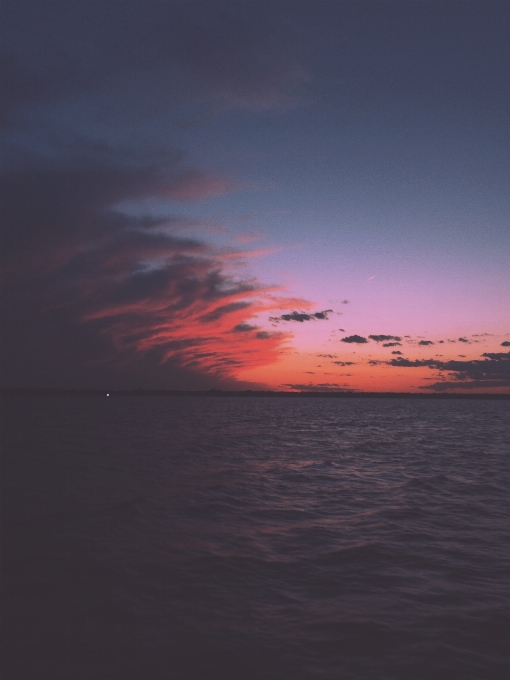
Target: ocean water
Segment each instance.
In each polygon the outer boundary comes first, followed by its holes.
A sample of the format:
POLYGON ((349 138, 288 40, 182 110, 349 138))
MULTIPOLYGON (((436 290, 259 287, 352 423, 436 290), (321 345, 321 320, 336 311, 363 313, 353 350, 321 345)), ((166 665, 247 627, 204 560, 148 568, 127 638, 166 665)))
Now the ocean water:
POLYGON ((5 400, 2 469, 4 680, 343 680, 507 680, 510 676, 510 402, 448 400, 202 397, 98 397, 13 397, 5 400))

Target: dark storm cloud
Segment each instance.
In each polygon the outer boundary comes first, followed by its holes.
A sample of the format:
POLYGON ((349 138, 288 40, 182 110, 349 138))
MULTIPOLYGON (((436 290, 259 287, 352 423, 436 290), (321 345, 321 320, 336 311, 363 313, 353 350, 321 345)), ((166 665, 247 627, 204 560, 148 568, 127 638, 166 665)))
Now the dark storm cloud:
POLYGON ((388 343, 383 343, 383 347, 387 347, 402 346, 402 343, 400 342, 390 342, 388 343))
POLYGON ((404 358, 392 359, 387 365, 398 367, 409 368, 426 367, 448 373, 450 380, 443 381, 421 388, 423 389, 440 390, 449 389, 455 387, 466 389, 494 387, 505 387, 510 386, 510 352, 506 353, 486 353, 482 354, 483 359, 463 361, 454 360, 442 361, 433 359, 412 361, 404 358))
MULTIPOLYGON (((117 233, 127 234, 128 229, 145 230, 165 223, 165 219, 143 218, 130 218, 115 212, 110 208, 125 198, 138 198, 157 193, 162 182, 163 171, 154 165, 140 159, 139 164, 126 167, 122 162, 105 164, 99 158, 95 164, 88 160, 80 167, 79 160, 81 147, 75 147, 76 162, 66 164, 62 167, 55 167, 50 164, 41 167, 42 159, 35 159, 33 166, 1 176, 2 212, 4 225, 2 245, 5 253, 17 258, 17 253, 22 252, 25 258, 32 250, 36 259, 43 260, 40 256, 40 249, 69 254, 74 249, 83 247, 85 243, 117 233)), ((169 158, 170 167, 174 164, 174 158, 169 158)), ((168 181, 172 187, 171 170, 168 181)), ((51 267, 51 260, 44 263, 51 267)))
MULTIPOLYGON (((377 342, 390 341, 394 341, 399 342, 403 339, 402 338, 398 336, 386 335, 369 335, 369 338, 377 342)), ((392 345, 388 345, 386 346, 390 346, 392 345)))
POLYGON ((4 276, 3 316, 4 340, 2 379, 5 384, 63 386, 114 384, 128 387, 140 382, 146 385, 202 387, 233 383, 235 371, 275 360, 283 334, 258 333, 247 322, 256 312, 281 306, 281 300, 272 306, 257 299, 258 293, 265 293, 256 282, 234 280, 226 273, 224 255, 197 239, 181 238, 161 230, 166 220, 130 217, 113 209, 117 202, 163 191, 165 176, 171 191, 174 176, 178 175, 178 155, 171 156, 166 167, 135 156, 127 164, 125 155, 91 158, 75 147, 73 156, 62 164, 40 158, 2 176, 1 189, 3 225, 2 261, 4 276))
POLYGON ((228 6, 207 2, 136 2, 125 0, 122 4, 105 2, 3 2, 2 17, 5 29, 2 71, 4 83, 3 111, 4 121, 25 106, 111 87, 112 82, 120 87, 127 78, 137 81, 140 90, 159 84, 158 92, 151 92, 153 102, 163 105, 174 96, 203 99, 245 108, 267 108, 290 104, 294 88, 308 79, 305 72, 288 57, 280 41, 273 40, 268 30, 257 30, 252 23, 244 22, 228 11, 228 6))
MULTIPOLYGON (((176 106, 186 123, 190 105, 208 106, 208 115, 219 108, 269 109, 291 105, 295 88, 307 79, 301 68, 288 57, 281 41, 234 16, 228 7, 206 2, 6 2, 2 6, 2 75, 3 169, 1 187, 3 233, 1 255, 4 275, 2 379, 4 384, 60 386, 104 385, 137 386, 133 381, 158 387, 202 387, 233 384, 237 370, 274 362, 285 334, 260 331, 248 322, 257 312, 281 309, 283 300, 271 301, 271 290, 261 288, 257 282, 233 279, 226 269, 227 256, 243 259, 243 252, 221 252, 199 240, 172 236, 177 217, 128 216, 119 209, 122 203, 155 197, 182 202, 205 200, 240 188, 236 179, 186 165, 184 153, 173 145, 170 136, 181 120, 175 118, 176 106)), ((326 312, 317 312, 314 319, 326 318, 326 312)))
POLYGON ((314 313, 310 313, 293 311, 288 314, 283 314, 277 317, 269 317, 269 320, 273 322, 288 321, 300 322, 301 323, 305 321, 313 321, 317 319, 322 320, 328 320, 328 313, 330 313, 334 310, 328 309, 330 310, 326 310, 314 313))
POLYGON ((345 338, 341 339, 342 342, 349 343, 363 344, 368 342, 369 341, 365 338, 361 336, 355 334, 355 335, 345 337, 345 338))

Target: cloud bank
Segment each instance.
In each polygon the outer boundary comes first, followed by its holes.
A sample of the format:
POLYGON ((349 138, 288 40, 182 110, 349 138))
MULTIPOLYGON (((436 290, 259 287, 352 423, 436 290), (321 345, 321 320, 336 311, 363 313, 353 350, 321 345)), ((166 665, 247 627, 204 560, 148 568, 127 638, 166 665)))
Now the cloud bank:
MULTIPOLYGON (((4 356, 9 358, 2 369, 3 383, 59 385, 117 380, 117 384, 131 384, 147 375, 150 384, 173 384, 181 379, 198 385, 234 379, 241 371, 275 361, 287 334, 262 331, 248 321, 260 312, 281 308, 286 301, 275 296, 275 291, 252 280, 234 277, 230 265, 232 258, 243 259, 243 252, 220 251, 201 241, 160 231, 166 222, 145 218, 135 218, 116 212, 112 207, 122 199, 149 195, 162 187, 160 168, 140 163, 129 168, 121 163, 82 165, 74 161, 66 168, 29 164, 25 170, 2 177, 2 210, 6 227, 2 251, 4 278, 4 356), (119 382, 119 375, 132 376, 119 382)), ((196 193, 195 174, 189 182, 196 193)), ((183 175, 179 175, 180 188, 184 187, 183 175)))
MULTIPOLYGON (((2 6, 2 131, 3 165, 0 180, 3 230, 1 256, 3 272, 2 325, 4 330, 1 374, 3 385, 73 387, 85 386, 195 388, 237 385, 242 371, 275 361, 290 334, 265 330, 252 323, 257 314, 288 309, 297 304, 306 309, 307 301, 285 300, 275 290, 239 273, 249 253, 232 248, 219 249, 199 239, 178 237, 175 228, 183 220, 169 210, 164 218, 127 210, 126 205, 164 199, 167 204, 205 201, 239 189, 243 183, 214 170, 187 165, 184 152, 171 141, 176 129, 185 129, 197 115, 213 116, 218 109, 282 109, 293 105, 297 91, 308 77, 272 36, 213 3, 74 2, 70 3, 6 2, 2 6)), ((316 312, 312 318, 325 319, 328 312, 316 312)))
POLYGON ((443 379, 433 384, 421 387, 421 389, 440 391, 457 388, 464 389, 479 389, 505 387, 510 386, 510 352, 505 353, 486 353, 482 354, 483 359, 463 361, 454 360, 442 361, 434 359, 418 360, 413 361, 400 357, 387 362, 388 365, 401 368, 411 368, 426 367, 440 371, 443 379))

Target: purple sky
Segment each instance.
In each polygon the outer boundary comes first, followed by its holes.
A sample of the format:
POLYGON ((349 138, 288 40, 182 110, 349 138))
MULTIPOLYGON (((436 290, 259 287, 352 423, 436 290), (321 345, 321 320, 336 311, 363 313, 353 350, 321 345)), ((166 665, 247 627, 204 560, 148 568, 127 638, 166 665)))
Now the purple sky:
POLYGON ((2 385, 16 387, 205 388, 266 387, 274 389, 510 391, 510 193, 509 2, 219 2, 3 1, 2 6, 2 269, 2 385), (392 347, 369 336, 400 337, 392 347))

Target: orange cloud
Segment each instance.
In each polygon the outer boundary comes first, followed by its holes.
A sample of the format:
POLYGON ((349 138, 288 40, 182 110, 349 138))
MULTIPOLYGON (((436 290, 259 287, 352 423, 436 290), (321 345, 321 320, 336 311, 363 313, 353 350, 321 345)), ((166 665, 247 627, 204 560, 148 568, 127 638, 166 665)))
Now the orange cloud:
MULTIPOLYGON (((152 243, 154 237, 137 235, 136 259, 154 258, 157 251, 159 259, 156 265, 137 270, 132 243, 123 248, 117 241, 114 257, 104 251, 93 270, 96 275, 84 287, 87 310, 81 317, 83 322, 96 323, 100 334, 109 339, 119 354, 125 356, 149 355, 161 364, 168 362, 222 378, 236 378, 240 372, 275 363, 291 337, 291 333, 268 331, 249 322, 260 314, 291 307, 297 300, 278 296, 274 287, 264 287, 254 281, 234 280, 223 271, 223 253, 215 254, 201 243, 158 236, 158 244, 152 243), (98 270, 104 273, 97 278, 98 270)), ((303 307, 310 307, 309 301, 298 300, 303 307)))

